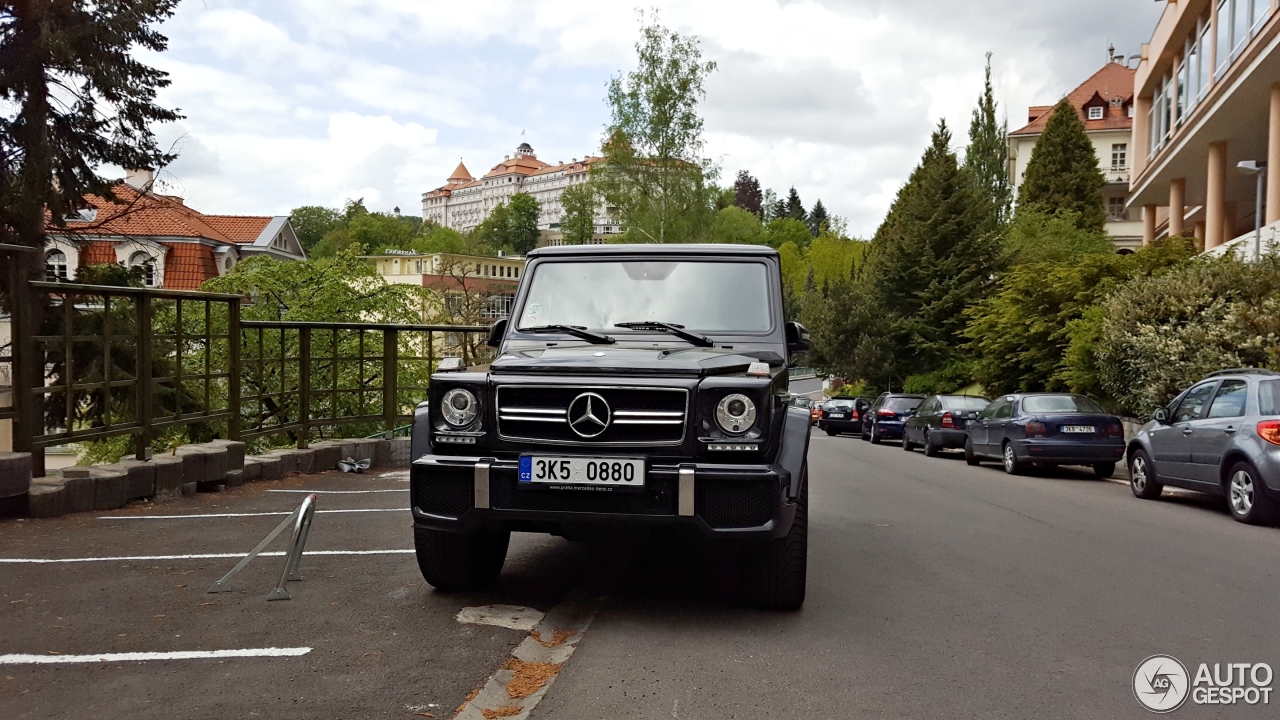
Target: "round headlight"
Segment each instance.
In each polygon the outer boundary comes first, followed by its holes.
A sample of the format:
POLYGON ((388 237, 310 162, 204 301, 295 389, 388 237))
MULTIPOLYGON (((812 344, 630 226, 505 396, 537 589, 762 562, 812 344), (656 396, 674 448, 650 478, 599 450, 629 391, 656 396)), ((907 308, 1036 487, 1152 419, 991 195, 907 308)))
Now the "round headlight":
POLYGON ((469 425, 475 420, 478 409, 478 402, 473 393, 463 388, 454 388, 445 393, 441 401, 441 413, 446 422, 455 427, 463 427, 469 425))
POLYGON ((721 429, 730 434, 739 435, 748 431, 752 426, 756 417, 756 407, 753 401, 745 395, 739 394, 731 394, 721 399, 716 407, 716 420, 721 429))

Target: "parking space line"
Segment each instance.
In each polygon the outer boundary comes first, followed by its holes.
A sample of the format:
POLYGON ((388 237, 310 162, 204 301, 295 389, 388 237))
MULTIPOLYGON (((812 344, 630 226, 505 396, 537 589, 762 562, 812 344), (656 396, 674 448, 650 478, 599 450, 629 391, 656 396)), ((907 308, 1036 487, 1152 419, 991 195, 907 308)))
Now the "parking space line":
MULTIPOLYGON (((128 520, 149 519, 153 520, 225 518, 265 516, 284 516, 289 515, 294 511, 271 511, 267 512, 225 513, 166 515, 135 515, 99 516, 97 520, 128 520)), ((317 514, 365 513, 382 512, 407 512, 408 508, 404 507, 396 508, 316 510, 317 514)))
POLYGON ((401 493, 408 492, 409 488, 399 488, 395 489, 348 490, 306 490, 284 489, 277 489, 267 490, 268 493, 290 493, 313 494, 358 494, 381 493, 401 493))
MULTIPOLYGON (((148 561, 181 560, 224 559, 244 557, 245 551, 235 553, 220 553, 173 555, 127 556, 73 558, 0 558, 0 564, 53 564, 66 563, 148 561)), ((347 556, 412 554, 416 551, 412 549, 388 549, 384 550, 306 550, 303 556, 347 556)), ((261 552, 257 557, 281 557, 285 555, 284 551, 261 552)))
POLYGON ((0 655, 0 665, 97 663, 106 662, 135 662, 159 660, 213 659, 255 657, 297 657, 310 653, 311 647, 296 647, 294 648, 259 648, 205 651, 139 652, 107 653, 92 655, 42 655, 20 654, 0 655))

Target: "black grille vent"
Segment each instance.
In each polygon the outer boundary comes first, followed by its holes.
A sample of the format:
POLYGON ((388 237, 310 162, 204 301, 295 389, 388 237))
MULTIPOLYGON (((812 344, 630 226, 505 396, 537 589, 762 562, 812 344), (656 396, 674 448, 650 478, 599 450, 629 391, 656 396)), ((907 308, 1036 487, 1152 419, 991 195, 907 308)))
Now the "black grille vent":
POLYGON ((688 394, 686 390, 665 388, 622 388, 523 386, 501 386, 497 392, 499 435, 506 439, 585 445, 611 444, 624 445, 678 445, 684 438, 687 412, 688 394), (608 429, 595 437, 583 438, 573 431, 567 422, 566 411, 575 398, 585 392, 596 393, 608 404, 612 418, 608 429))
POLYGON ((758 527, 768 522, 771 517, 771 487, 769 482, 721 479, 699 478, 696 482, 696 513, 711 526, 717 528, 735 528, 758 527))
POLYGON ((493 508, 500 509, 579 513, 605 513, 643 515, 674 515, 676 511, 675 480, 650 476, 644 493, 620 492, 607 493, 577 490, 521 489, 514 477, 496 477, 492 479, 490 503, 493 508))
POLYGON ((458 517, 472 508, 474 489, 474 481, 464 475, 448 475, 440 473, 428 479, 420 479, 414 483, 414 504, 423 512, 435 515, 458 517))

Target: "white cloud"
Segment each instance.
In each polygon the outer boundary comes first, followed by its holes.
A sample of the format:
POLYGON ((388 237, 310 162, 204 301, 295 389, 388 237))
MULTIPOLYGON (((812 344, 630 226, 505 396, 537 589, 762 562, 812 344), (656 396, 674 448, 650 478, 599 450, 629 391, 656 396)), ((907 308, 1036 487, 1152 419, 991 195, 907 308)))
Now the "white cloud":
MULTIPOLYGON (((183 156, 171 169, 191 199, 219 212, 280 212, 304 203, 334 204, 363 195, 370 206, 416 212, 420 194, 440 184, 461 156, 474 173, 483 173, 519 142, 521 128, 546 160, 565 160, 595 151, 607 116, 602 100, 608 78, 631 66, 638 25, 633 3, 580 0, 209 0, 184 4, 164 30, 171 38, 169 52, 145 58, 172 73, 173 83, 161 99, 182 108, 188 119, 161 132, 167 142, 184 136, 183 156)), ((742 167, 779 192, 794 184, 808 204, 819 198, 863 235, 873 231, 897 189, 918 159, 938 118, 946 118, 961 146, 980 86, 984 51, 993 50, 998 97, 1015 128, 1029 105, 1051 103, 1102 65, 1108 41, 1130 55, 1147 39, 1160 10, 1157 3, 1104 0, 751 0, 650 1, 670 27, 701 37, 705 57, 718 61, 704 107, 708 154, 722 160, 725 183, 742 167)))

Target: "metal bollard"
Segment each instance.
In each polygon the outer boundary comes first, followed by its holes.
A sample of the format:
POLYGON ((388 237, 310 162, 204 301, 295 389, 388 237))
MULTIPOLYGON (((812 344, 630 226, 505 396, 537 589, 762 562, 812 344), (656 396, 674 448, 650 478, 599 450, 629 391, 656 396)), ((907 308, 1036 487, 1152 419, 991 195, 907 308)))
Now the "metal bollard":
POLYGON ((227 592, 231 590, 229 583, 230 579, 245 567, 292 523, 293 527, 289 549, 285 554, 285 564, 277 586, 265 597, 268 601, 292 598, 285 587, 286 582, 302 580, 298 567, 309 533, 315 510, 316 494, 309 494, 294 512, 287 517, 273 530, 231 570, 208 589, 207 593, 227 592))

